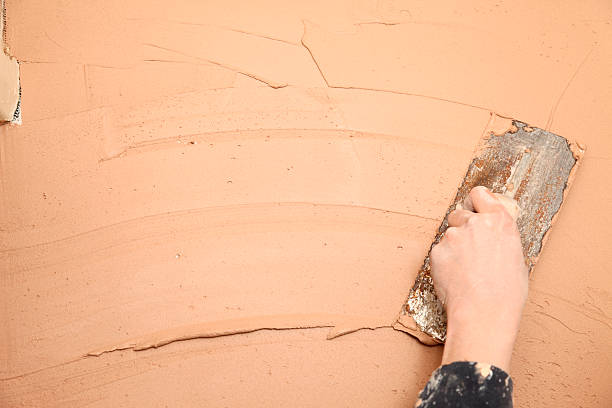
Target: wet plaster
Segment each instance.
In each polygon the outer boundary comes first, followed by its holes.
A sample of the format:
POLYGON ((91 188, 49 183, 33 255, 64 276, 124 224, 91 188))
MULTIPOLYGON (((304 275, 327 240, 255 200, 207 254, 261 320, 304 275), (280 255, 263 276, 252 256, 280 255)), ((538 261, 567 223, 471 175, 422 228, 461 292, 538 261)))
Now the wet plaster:
POLYGON ((482 135, 506 132, 512 117, 586 145, 587 152, 531 278, 531 291, 512 364, 517 406, 603 406, 612 398, 608 385, 612 299, 609 289, 610 250, 607 244, 612 146, 607 120, 612 114, 612 12, 607 2, 590 1, 578 6, 523 2, 510 5, 471 1, 469 7, 437 7, 409 2, 320 2, 288 5, 284 2, 181 2, 168 8, 166 3, 136 1, 46 2, 7 0, 7 44, 21 63, 24 125, 0 128, 1 201, 0 258, 4 340, 0 349, 0 400, 8 406, 204 405, 209 406, 409 406, 440 361, 442 347, 428 347, 391 327, 482 135))

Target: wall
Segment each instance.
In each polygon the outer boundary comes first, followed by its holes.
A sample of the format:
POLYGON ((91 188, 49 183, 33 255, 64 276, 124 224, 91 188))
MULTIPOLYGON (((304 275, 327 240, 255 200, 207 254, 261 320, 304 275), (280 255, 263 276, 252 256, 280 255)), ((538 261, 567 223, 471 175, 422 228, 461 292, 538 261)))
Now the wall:
POLYGON ((473 0, 434 7, 427 2, 322 1, 308 2, 264 1, 203 2, 113 1, 7 0, 7 44, 21 65, 23 126, 0 127, 0 273, 4 315, 0 353, 0 400, 7 406, 410 406, 440 360, 441 347, 425 347, 413 338, 390 328, 481 136, 492 129, 503 129, 509 116, 586 144, 584 160, 531 279, 530 295, 513 360, 516 405, 521 407, 606 406, 612 398, 609 380, 612 326, 610 223, 612 147, 609 119, 612 115, 612 9, 607 1, 573 3, 518 1, 511 4, 473 0))

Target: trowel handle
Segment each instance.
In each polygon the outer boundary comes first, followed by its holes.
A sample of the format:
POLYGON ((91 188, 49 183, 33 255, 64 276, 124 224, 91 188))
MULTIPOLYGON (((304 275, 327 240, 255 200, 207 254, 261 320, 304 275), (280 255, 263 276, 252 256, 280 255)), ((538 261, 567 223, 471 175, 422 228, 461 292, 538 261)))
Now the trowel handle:
MULTIPOLYGON (((504 207, 512 217, 515 222, 517 220, 520 212, 520 208, 517 202, 513 199, 505 195, 497 193, 492 193, 495 197, 504 207)), ((474 208, 471 199, 468 194, 464 199, 462 203, 458 203, 456 207, 458 209, 464 209, 470 211, 474 211, 474 208)))

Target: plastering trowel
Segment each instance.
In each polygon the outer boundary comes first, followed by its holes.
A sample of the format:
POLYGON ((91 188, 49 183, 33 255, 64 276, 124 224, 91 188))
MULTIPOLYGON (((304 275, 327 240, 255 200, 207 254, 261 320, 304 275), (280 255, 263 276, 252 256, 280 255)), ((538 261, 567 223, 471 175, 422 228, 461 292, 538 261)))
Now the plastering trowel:
MULTIPOLYGON (((530 272, 534 266, 546 239, 546 235, 564 199, 580 158, 584 150, 578 144, 570 143, 564 138, 541 129, 528 127, 525 123, 514 121, 512 129, 501 135, 487 135, 481 142, 452 203, 448 209, 429 250, 439 242, 447 228, 447 216, 457 207, 465 204, 470 190, 477 185, 485 186, 502 199, 507 198, 505 207, 514 214, 520 232, 525 260, 530 272), (512 203, 519 204, 515 212, 511 210, 512 203)), ((393 328, 410 333, 426 344, 444 343, 446 336, 446 314, 443 306, 436 296, 430 272, 429 252, 419 271, 414 284, 393 328)))

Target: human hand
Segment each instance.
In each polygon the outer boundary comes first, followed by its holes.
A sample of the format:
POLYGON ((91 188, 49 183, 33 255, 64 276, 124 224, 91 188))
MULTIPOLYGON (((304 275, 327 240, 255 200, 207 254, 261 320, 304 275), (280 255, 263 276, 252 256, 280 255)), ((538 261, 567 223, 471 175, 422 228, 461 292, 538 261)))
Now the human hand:
POLYGON ((528 271, 524 260, 519 232, 515 221, 502 202, 484 187, 479 186, 471 190, 469 197, 474 210, 458 209, 449 214, 448 221, 449 226, 443 239, 431 250, 431 272, 437 294, 445 305, 448 319, 446 342, 442 364, 463 360, 493 364, 508 371, 513 346, 518 330, 523 307, 527 297, 528 271))

